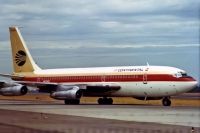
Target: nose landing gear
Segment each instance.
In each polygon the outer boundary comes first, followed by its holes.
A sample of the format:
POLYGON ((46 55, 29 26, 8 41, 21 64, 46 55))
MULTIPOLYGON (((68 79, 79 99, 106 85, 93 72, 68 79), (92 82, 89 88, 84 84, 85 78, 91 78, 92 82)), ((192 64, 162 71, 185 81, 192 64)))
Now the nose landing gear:
POLYGON ((164 106, 170 106, 171 104, 171 102, 170 97, 164 97, 162 100, 163 107, 164 106))

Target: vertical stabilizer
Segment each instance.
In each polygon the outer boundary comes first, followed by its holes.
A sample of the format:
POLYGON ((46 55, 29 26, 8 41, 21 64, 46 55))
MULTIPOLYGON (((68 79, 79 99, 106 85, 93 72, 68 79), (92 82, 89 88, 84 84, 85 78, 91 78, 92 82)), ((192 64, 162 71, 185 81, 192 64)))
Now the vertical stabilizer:
POLYGON ((12 52, 12 59, 13 63, 14 73, 27 72, 32 72, 36 70, 40 70, 40 69, 35 63, 30 53, 20 32, 18 28, 16 27, 9 27, 10 33, 11 46, 12 52))

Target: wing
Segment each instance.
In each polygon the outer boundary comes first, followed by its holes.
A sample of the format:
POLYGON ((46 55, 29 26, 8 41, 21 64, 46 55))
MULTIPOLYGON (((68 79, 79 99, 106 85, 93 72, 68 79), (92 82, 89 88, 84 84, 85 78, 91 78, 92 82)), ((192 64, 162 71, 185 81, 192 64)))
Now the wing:
POLYGON ((111 93, 120 90, 120 85, 116 83, 98 83, 84 84, 80 84, 62 83, 44 82, 40 82, 22 81, 16 81, 16 83, 22 84, 28 86, 35 87, 39 88, 39 92, 45 92, 50 93, 56 91, 65 90, 69 88, 77 87, 82 90, 83 90, 84 95, 96 95, 94 96, 104 93, 111 93))
POLYGON ((6 77, 18 80, 19 81, 13 81, 13 82, 24 85, 32 87, 36 87, 39 88, 39 92, 43 92, 50 93, 57 91, 69 90, 75 87, 77 87, 83 91, 83 95, 88 96, 98 96, 104 94, 108 94, 112 93, 121 89, 121 86, 117 83, 108 82, 104 83, 98 83, 80 84, 64 83, 46 82, 37 82, 27 81, 23 81, 21 80, 25 77, 21 75, 17 75, 5 74, 0 73, 0 76, 6 77))

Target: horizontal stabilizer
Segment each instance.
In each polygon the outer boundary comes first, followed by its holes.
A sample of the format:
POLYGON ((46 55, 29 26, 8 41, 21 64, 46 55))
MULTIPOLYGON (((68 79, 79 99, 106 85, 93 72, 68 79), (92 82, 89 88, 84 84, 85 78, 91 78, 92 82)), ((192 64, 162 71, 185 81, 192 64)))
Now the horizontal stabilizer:
POLYGON ((16 78, 14 79, 19 78, 23 78, 25 76, 19 75, 6 74, 0 73, 1 78, 2 77, 11 78, 16 78))

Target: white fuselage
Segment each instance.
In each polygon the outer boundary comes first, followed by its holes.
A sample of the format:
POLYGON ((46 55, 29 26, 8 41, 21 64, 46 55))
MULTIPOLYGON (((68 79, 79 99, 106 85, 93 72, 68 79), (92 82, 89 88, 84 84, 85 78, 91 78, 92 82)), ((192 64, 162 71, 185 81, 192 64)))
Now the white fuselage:
MULTIPOLYGON (((138 97, 159 97, 175 95, 186 92, 194 88, 198 83, 191 77, 180 74, 185 74, 185 71, 177 68, 172 67, 156 66, 125 66, 123 67, 109 67, 85 68, 53 69, 39 70, 34 72, 34 74, 30 74, 24 73, 24 75, 29 75, 24 78, 25 82, 26 81, 48 82, 59 83, 70 85, 70 84, 77 85, 75 84, 98 85, 118 85, 122 88, 115 92, 104 94, 103 95, 110 96, 118 96, 123 97, 127 96, 138 97)), ((103 96, 100 93, 98 96, 103 96)))

